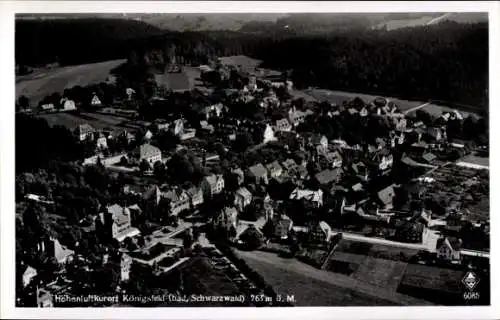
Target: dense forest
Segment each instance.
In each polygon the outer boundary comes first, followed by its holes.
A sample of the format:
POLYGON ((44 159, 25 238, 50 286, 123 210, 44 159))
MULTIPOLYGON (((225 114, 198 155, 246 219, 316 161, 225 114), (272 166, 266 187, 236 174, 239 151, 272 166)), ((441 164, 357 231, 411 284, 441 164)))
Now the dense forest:
POLYGON ((264 61, 264 66, 282 70, 293 70, 292 79, 297 87, 317 86, 330 89, 386 95, 418 100, 436 99, 488 108, 488 23, 464 24, 448 21, 435 25, 392 30, 340 30, 314 35, 305 35, 300 32, 280 28, 264 33, 221 31, 189 32, 162 31, 139 21, 104 19, 80 19, 70 23, 65 20, 43 21, 17 21, 16 26, 16 58, 18 63, 37 64, 58 61, 62 64, 86 63, 127 56, 136 65, 154 68, 158 72, 162 72, 165 65, 174 57, 177 62, 196 65, 208 63, 219 56, 244 54, 264 61), (146 62, 137 64, 137 59, 146 62))
POLYGON ((400 96, 405 98, 419 100, 436 99, 467 104, 487 106, 488 89, 488 24, 464 25, 452 22, 448 22, 435 26, 400 29, 388 32, 375 30, 353 35, 346 34, 338 36, 294 38, 278 41, 258 52, 257 57, 263 60, 266 66, 281 69, 294 69, 292 79, 297 86, 315 86, 348 91, 400 96))
POLYGON ((161 34, 161 30, 144 22, 120 19, 107 19, 83 18, 80 19, 15 20, 15 54, 16 64, 34 66, 57 62, 62 65, 90 63, 127 57, 127 41, 161 34))
POLYGON ((484 23, 480 24, 461 24, 453 22, 446 22, 438 25, 398 29, 393 31, 371 30, 362 32, 354 31, 344 31, 318 36, 299 36, 293 31, 271 32, 265 35, 260 35, 231 32, 182 33, 183 37, 174 34, 151 41, 137 49, 142 53, 146 53, 147 59, 161 65, 167 60, 159 61, 157 57, 165 58, 172 53, 172 43, 175 47, 176 60, 195 64, 204 63, 218 56, 245 54, 264 61, 262 66, 282 70, 293 70, 292 79, 297 87, 314 86, 338 90, 394 96, 415 100, 425 100, 432 99, 477 106, 487 109, 488 103, 488 25, 484 23), (163 49, 164 55, 157 53, 163 49))

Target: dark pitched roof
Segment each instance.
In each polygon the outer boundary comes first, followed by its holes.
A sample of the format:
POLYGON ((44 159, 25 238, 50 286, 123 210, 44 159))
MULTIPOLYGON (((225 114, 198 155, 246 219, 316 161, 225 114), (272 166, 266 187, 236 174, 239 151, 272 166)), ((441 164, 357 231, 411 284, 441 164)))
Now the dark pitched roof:
POLYGON ((377 193, 378 197, 382 203, 388 205, 386 204, 392 203, 393 198, 395 194, 393 186, 392 185, 390 186, 385 188, 381 190, 377 193))
POLYGON ((417 162, 409 157, 408 156, 404 156, 403 158, 402 156, 401 162, 409 166, 417 166, 419 165, 418 162, 417 162))
POLYGON ((330 169, 325 170, 316 174, 315 177, 318 182, 322 185, 328 184, 338 179, 343 171, 339 168, 337 168, 332 170, 330 169))
POLYGON ((430 162, 431 162, 436 159, 436 155, 435 155, 432 153, 426 153, 422 155, 422 157, 425 161, 430 162))
POLYGON ((258 164, 253 166, 248 169, 248 171, 254 175, 256 177, 262 177, 267 175, 267 171, 265 167, 261 164, 260 163, 258 164))
POLYGON ((360 170, 364 170, 366 169, 366 165, 362 162, 358 162, 351 165, 352 169, 357 173, 355 174, 359 174, 360 172, 360 170))

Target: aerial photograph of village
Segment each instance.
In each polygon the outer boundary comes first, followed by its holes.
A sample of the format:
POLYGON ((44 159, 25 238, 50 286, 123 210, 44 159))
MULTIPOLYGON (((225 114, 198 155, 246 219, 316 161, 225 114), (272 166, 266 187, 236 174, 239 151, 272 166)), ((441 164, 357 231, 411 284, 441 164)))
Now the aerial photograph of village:
POLYGON ((489 48, 488 13, 405 12, 397 13, 253 13, 15 14, 15 306, 28 308, 91 307, 210 307, 459 306, 490 305, 489 48))

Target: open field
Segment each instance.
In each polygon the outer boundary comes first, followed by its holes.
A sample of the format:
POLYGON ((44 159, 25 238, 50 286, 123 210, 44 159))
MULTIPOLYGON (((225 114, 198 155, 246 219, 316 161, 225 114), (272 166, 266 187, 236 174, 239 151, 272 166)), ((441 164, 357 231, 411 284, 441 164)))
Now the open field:
MULTIPOLYGON (((327 264, 327 270, 337 274, 342 274, 353 278, 365 283, 386 288, 395 292, 404 273, 407 263, 403 261, 398 261, 394 259, 376 258, 372 256, 377 254, 377 250, 371 251, 361 250, 365 253, 359 254, 342 251, 342 247, 346 247, 344 242, 330 258, 327 264)), ((392 253, 386 252, 383 256, 390 258, 392 253)), ((394 251, 393 256, 398 256, 394 251)), ((371 248, 371 245, 365 248, 371 248)), ((396 248, 392 248, 393 252, 396 248)))
MULTIPOLYGON (((440 116, 445 112, 450 112, 454 110, 455 109, 447 106, 440 105, 433 103, 431 103, 420 109, 430 114, 435 117, 439 117, 440 116)), ((457 110, 459 110, 463 117, 467 117, 472 112, 461 110, 457 108, 457 110)), ((417 112, 414 111, 409 113, 409 115, 413 115, 417 112)))
MULTIPOLYGON (((380 244, 369 243, 353 241, 342 239, 337 245, 333 257, 341 257, 352 258, 352 256, 357 255, 382 259, 405 262, 414 255, 418 254, 418 250, 408 248, 396 247, 380 244)), ((356 263, 360 261, 352 261, 356 263)))
POLYGON ((243 70, 251 71, 255 71, 255 68, 259 66, 262 62, 261 60, 254 59, 250 57, 242 55, 236 55, 238 56, 233 56, 221 57, 220 60, 223 65, 239 67, 243 70))
MULTIPOLYGON (((363 94, 355 93, 314 88, 315 89, 309 89, 303 90, 303 93, 320 101, 328 101, 333 103, 340 104, 345 101, 358 97, 362 99, 366 103, 373 101, 378 95, 363 94)), ((420 108, 416 109, 407 113, 413 116, 418 109, 425 111, 436 117, 442 115, 443 112, 449 112, 453 110, 453 108, 435 103, 430 103, 420 108)), ((403 111, 405 111, 425 104, 427 102, 419 101, 412 101, 396 98, 386 97, 395 103, 403 111)), ((466 111, 464 106, 463 108, 457 108, 464 117, 468 116, 469 114, 473 113, 473 107, 468 107, 466 111)), ((478 107, 478 112, 481 111, 478 107)))
POLYGON ((476 165, 485 166, 489 166, 489 157, 481 157, 476 155, 472 155, 472 154, 460 159, 460 162, 468 163, 476 165))
MULTIPOLYGON (((320 101, 324 101, 325 100, 333 103, 340 104, 345 101, 358 97, 366 103, 372 102, 378 96, 376 95, 361 94, 339 91, 335 91, 323 89, 308 89, 303 91, 304 92, 320 101)), ((403 111, 424 104, 424 102, 414 101, 409 101, 387 97, 392 101, 398 105, 403 111)))
POLYGON ((426 301, 399 294, 393 290, 389 290, 385 288, 368 284, 351 277, 317 269, 294 259, 288 259, 280 258, 275 254, 257 251, 249 252, 237 251, 238 256, 244 259, 251 268, 262 275, 266 281, 273 287, 278 294, 285 295, 295 295, 296 306, 381 306, 404 305, 432 305, 426 301))
POLYGON ((353 276, 358 280, 378 286, 393 290, 396 290, 404 273, 407 264, 403 262, 380 259, 376 259, 371 257, 367 257, 354 274, 353 276))
POLYGON ((446 305, 463 305, 464 301, 462 295, 465 289, 461 282, 464 272, 460 271, 441 268, 418 265, 408 265, 404 276, 400 282, 398 292, 405 294, 410 294, 416 297, 422 297, 435 303, 446 305))
POLYGON ((104 129, 108 128, 115 129, 126 128, 131 130, 135 130, 139 127, 127 123, 130 121, 126 118, 118 116, 89 113, 80 113, 80 114, 60 112, 61 113, 56 113, 39 115, 38 117, 45 119, 50 126, 59 125, 64 126, 70 130, 81 124, 87 123, 96 129, 104 129))
MULTIPOLYGON (((217 268, 210 263, 208 258, 198 258, 180 268, 182 272, 185 288, 189 288, 192 293, 200 294, 208 296, 236 296, 241 294, 241 291, 235 283, 229 278, 224 270, 217 268)), ((193 303, 189 306, 214 306, 218 305, 223 306, 230 306, 232 304, 227 302, 208 302, 206 303, 193 303)), ((234 305, 241 305, 241 303, 232 303, 234 305)), ((248 306, 248 300, 244 303, 248 306)))
POLYGON ((404 276, 402 280, 402 283, 413 286, 431 289, 438 289, 449 292, 462 292, 462 287, 461 280, 463 276, 463 272, 455 270, 441 268, 428 266, 416 265, 408 265, 404 276))
POLYGON ((16 100, 19 96, 24 95, 28 97, 33 105, 46 96, 56 92, 62 93, 65 88, 70 88, 78 85, 83 86, 104 82, 112 69, 124 63, 127 60, 121 59, 97 63, 63 67, 22 77, 16 78, 16 100))

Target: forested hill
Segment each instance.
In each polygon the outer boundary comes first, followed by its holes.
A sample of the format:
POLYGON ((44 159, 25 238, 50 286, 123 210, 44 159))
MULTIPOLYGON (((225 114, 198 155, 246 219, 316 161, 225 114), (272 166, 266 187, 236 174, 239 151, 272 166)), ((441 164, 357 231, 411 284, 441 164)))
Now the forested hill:
POLYGON ((57 62, 62 65, 90 63, 127 57, 128 43, 131 39, 140 39, 163 33, 161 29, 140 21, 109 18, 92 18, 64 19, 16 19, 15 26, 15 54, 16 64, 34 66, 57 62))
POLYGON ((418 100, 435 99, 488 108, 488 23, 464 24, 448 21, 432 25, 392 30, 343 30, 307 36, 292 29, 274 29, 268 24, 269 30, 264 33, 225 31, 179 32, 164 31, 143 22, 134 20, 84 18, 80 19, 32 20, 16 20, 16 63, 32 65, 51 63, 57 61, 61 64, 79 64, 128 57, 146 57, 147 63, 162 71, 165 63, 175 53, 178 62, 195 64, 206 63, 218 56, 237 55, 247 55, 264 61, 264 66, 284 70, 293 70, 292 79, 297 86, 315 86, 338 90, 386 95, 418 100))
POLYGON ((357 92, 393 95, 420 100, 430 98, 488 107, 488 27, 486 23, 468 25, 451 22, 447 22, 438 25, 399 29, 392 31, 373 30, 361 33, 324 37, 308 37, 294 38, 278 41, 257 53, 256 58, 263 60, 265 66, 281 69, 294 69, 293 80, 299 86, 315 86, 357 92))
POLYGON ((230 55, 246 55, 265 61, 262 66, 282 70, 293 70, 292 79, 297 87, 314 86, 338 90, 394 96, 415 100, 425 100, 432 99, 471 105, 488 109, 488 27, 487 23, 469 24, 461 24, 454 22, 444 22, 436 25, 397 29, 392 31, 381 30, 349 31, 345 30, 330 34, 303 36, 289 30, 261 34, 252 34, 232 32, 177 33, 151 41, 137 48, 141 54, 145 52, 149 62, 159 65, 161 70, 164 58, 172 54, 171 46, 175 43, 177 60, 192 63, 203 63, 217 56, 230 55))

